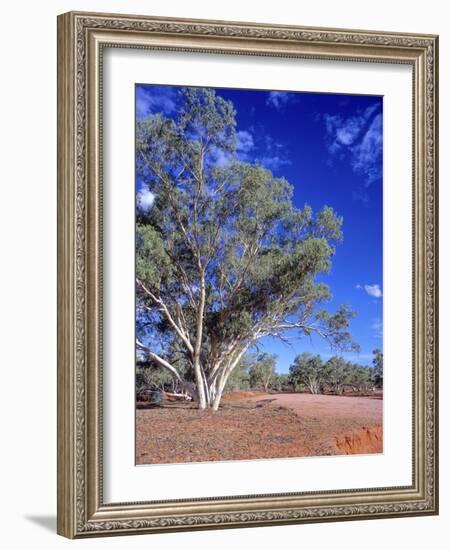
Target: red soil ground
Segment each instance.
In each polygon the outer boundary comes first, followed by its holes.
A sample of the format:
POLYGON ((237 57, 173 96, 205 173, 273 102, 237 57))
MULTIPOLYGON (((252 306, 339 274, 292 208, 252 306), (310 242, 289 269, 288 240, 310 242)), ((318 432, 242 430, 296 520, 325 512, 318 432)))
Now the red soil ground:
POLYGON ((140 404, 136 413, 136 464, 197 462, 221 460, 240 460, 345 454, 382 453, 382 400, 380 396, 358 397, 282 393, 270 395, 259 392, 241 392, 225 396, 220 411, 198 411, 193 404, 187 403, 166 404, 162 407, 140 404))
MULTIPOLYGON (((286 407, 303 416, 323 418, 327 417, 342 417, 351 418, 356 416, 374 420, 377 423, 381 423, 383 403, 382 399, 378 396, 363 397, 324 395, 315 395, 304 393, 281 393, 267 396, 272 400, 272 404, 286 407)), ((257 401, 262 397, 257 395, 251 398, 257 401)))

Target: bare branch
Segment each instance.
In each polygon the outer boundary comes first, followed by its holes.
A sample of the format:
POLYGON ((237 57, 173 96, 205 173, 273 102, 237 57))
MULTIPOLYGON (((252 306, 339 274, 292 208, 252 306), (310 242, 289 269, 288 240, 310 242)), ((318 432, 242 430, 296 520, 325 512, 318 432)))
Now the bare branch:
POLYGON ((170 313, 168 308, 161 299, 156 296, 136 277, 136 281, 145 293, 159 306, 159 310, 163 312, 167 319, 186 346, 190 353, 194 353, 194 349, 187 335, 184 331, 175 321, 170 313))
POLYGON ((147 355, 155 360, 160 365, 172 373, 179 382, 184 383, 184 381, 179 373, 176 368, 163 358, 158 355, 152 351, 150 349, 137 339, 136 340, 136 346, 140 349, 144 351, 147 355))

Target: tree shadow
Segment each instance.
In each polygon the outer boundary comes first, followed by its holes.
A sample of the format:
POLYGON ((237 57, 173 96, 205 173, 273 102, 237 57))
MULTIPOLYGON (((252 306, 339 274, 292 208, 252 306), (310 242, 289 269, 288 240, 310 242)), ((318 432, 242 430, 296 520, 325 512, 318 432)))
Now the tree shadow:
POLYGON ((57 523, 56 516, 52 515, 30 515, 25 517, 25 519, 33 523, 38 525, 46 530, 56 534, 57 526, 56 528, 57 523))
POLYGON ((197 407, 192 406, 192 404, 186 403, 173 404, 171 403, 158 404, 142 402, 138 402, 136 405, 136 410, 148 410, 152 409, 165 410, 175 409, 194 410, 198 410, 197 407))

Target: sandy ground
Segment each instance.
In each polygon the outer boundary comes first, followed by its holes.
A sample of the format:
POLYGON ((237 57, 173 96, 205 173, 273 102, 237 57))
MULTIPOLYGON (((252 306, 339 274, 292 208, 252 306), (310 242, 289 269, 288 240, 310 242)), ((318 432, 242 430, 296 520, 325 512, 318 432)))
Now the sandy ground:
POLYGON ((383 400, 379 397, 361 397, 345 396, 301 394, 297 393, 285 393, 279 394, 250 397, 258 402, 262 399, 271 399, 273 405, 283 406, 292 410, 301 416, 314 417, 353 417, 357 415, 374 421, 381 424, 382 418, 383 400))
POLYGON ((197 410, 193 404, 175 403, 157 407, 141 404, 136 412, 136 464, 153 464, 254 459, 374 453, 382 452, 382 400, 372 397, 314 396, 307 394, 249 394, 229 396, 224 400, 219 412, 197 410))

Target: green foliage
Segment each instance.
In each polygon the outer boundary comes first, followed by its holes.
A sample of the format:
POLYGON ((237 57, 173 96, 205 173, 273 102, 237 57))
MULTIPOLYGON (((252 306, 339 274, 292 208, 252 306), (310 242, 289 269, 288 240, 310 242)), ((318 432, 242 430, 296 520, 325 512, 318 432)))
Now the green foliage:
POLYGON ((328 388, 336 394, 343 394, 345 387, 351 387, 355 392, 366 393, 374 387, 374 373, 372 368, 345 361, 342 357, 334 356, 329 359, 325 365, 326 373, 326 384, 328 388))
POLYGON ((343 393, 344 386, 350 382, 351 376, 351 364, 346 362, 342 357, 334 356, 327 361, 324 368, 324 377, 327 384, 334 393, 339 394, 343 393))
POLYGON ((305 352, 295 358, 294 362, 290 368, 289 379, 295 390, 302 386, 309 390, 312 394, 323 393, 326 391, 341 395, 347 389, 364 394, 373 390, 375 379, 375 374, 374 369, 354 363, 349 362, 339 356, 334 356, 324 363, 318 355, 314 356, 307 352, 305 352))
POLYGON ((250 390, 250 384, 249 365, 245 361, 241 361, 239 365, 232 371, 226 382, 225 391, 229 392, 243 390, 250 390))
POLYGON ((173 279, 174 273, 171 260, 165 249, 164 243, 159 233, 150 225, 144 225, 140 224, 137 226, 136 255, 136 270, 142 282, 146 284, 149 288, 158 288, 168 280, 173 279))
POLYGON ((369 367, 356 364, 350 366, 350 372, 349 383, 354 390, 364 394, 368 392, 373 390, 375 382, 374 373, 373 369, 369 367))
POLYGON ((151 365, 145 364, 143 365, 138 365, 136 372, 136 376, 135 380, 136 384, 136 390, 138 393, 148 391, 156 391, 154 390, 162 391, 173 388, 174 381, 172 376, 166 371, 157 367, 156 365, 151 365))
POLYGON ((325 367, 321 358, 318 354, 314 356, 308 352, 303 352, 294 359, 294 363, 289 367, 290 382, 296 387, 303 384, 311 393, 316 394, 323 392, 323 388, 326 378, 326 374, 325 367))
POLYGON ((275 368, 277 356, 266 353, 261 353, 254 356, 249 371, 251 388, 261 388, 267 392, 271 383, 276 375, 275 368))
POLYGON ((276 391, 288 391, 292 389, 290 379, 288 374, 281 374, 275 373, 270 383, 270 388, 276 391))
POLYGON ((378 349, 373 350, 374 357, 372 361, 374 373, 374 381, 377 386, 383 388, 383 352, 378 349))

